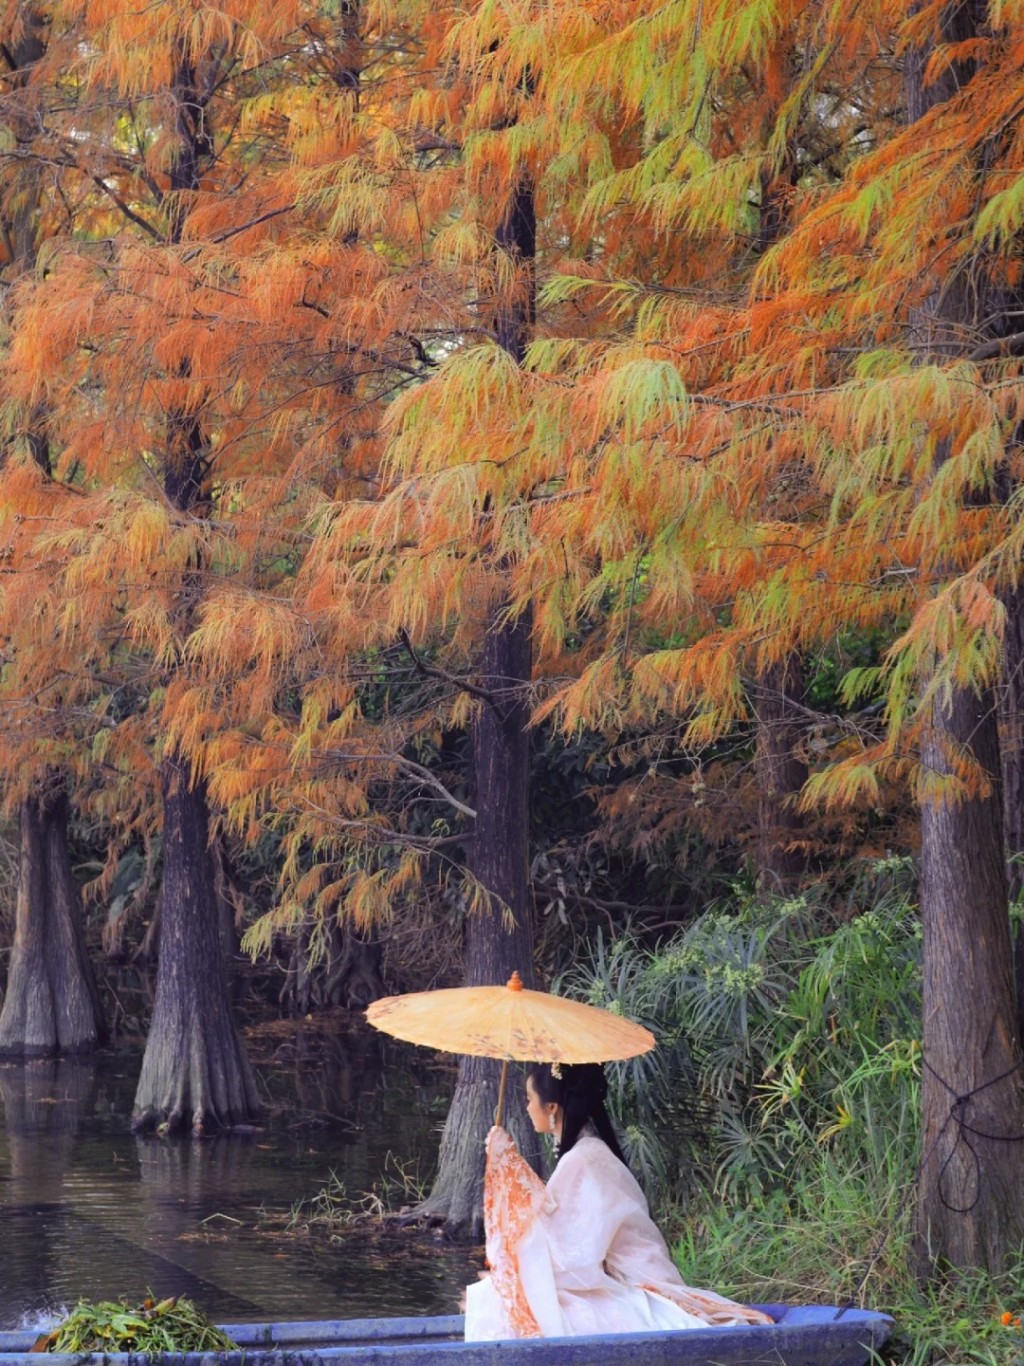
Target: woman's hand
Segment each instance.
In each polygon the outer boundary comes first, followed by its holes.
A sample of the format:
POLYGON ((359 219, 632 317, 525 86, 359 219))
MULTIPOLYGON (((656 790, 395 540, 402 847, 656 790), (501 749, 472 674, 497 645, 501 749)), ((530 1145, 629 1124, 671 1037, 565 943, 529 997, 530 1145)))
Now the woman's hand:
POLYGON ((489 1131, 485 1141, 485 1148, 488 1159, 495 1160, 510 1149, 516 1151, 516 1145, 510 1134, 502 1127, 494 1124, 489 1131))

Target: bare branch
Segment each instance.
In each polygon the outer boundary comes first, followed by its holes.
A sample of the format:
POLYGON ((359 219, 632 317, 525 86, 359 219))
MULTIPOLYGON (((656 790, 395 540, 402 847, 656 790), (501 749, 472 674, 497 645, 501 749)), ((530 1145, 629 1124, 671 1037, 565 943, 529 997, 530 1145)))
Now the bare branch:
POLYGON ((157 241, 164 241, 164 235, 140 215, 135 212, 99 175, 93 175, 92 179, 96 186, 109 196, 124 216, 141 228, 157 241))
POLYGON ((969 354, 968 359, 973 362, 1018 355, 1024 353, 1024 331, 1020 331, 1004 337, 991 340, 977 347, 969 354))
POLYGON ((498 700, 496 695, 474 684, 449 674, 445 671, 425 663, 415 652, 406 629, 402 627, 398 632, 401 643, 409 655, 418 672, 423 676, 439 679, 486 702, 490 705, 496 705, 498 700))

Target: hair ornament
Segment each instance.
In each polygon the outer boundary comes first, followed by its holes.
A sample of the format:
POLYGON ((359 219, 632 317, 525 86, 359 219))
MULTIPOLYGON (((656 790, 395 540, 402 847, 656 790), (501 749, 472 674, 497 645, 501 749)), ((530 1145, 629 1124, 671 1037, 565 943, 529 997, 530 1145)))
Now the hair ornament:
POLYGON ((563 1075, 561 1065, 559 1061, 555 1061, 550 1064, 551 1076, 557 1080, 563 1080, 563 1075))

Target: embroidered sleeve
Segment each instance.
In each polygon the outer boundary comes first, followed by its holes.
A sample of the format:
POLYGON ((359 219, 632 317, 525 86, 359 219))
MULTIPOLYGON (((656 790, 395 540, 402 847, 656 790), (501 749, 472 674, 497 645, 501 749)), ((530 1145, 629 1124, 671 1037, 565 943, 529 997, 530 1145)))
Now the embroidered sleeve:
POLYGON ((510 1323, 517 1337, 539 1337, 540 1330, 526 1297, 520 1272, 518 1249, 526 1233, 530 1230, 545 1199, 546 1187, 519 1153, 511 1136, 502 1128, 495 1126, 488 1134, 484 1200, 486 1249, 493 1285, 503 1304, 510 1323))

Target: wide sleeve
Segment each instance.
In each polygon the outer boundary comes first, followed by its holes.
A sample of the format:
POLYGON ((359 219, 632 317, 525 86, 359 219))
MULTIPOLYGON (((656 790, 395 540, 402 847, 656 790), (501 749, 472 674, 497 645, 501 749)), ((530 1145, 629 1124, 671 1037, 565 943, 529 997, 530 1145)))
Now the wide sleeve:
MULTIPOLYGON (((491 1283, 501 1302, 508 1322, 517 1337, 539 1336, 542 1330, 532 1309, 524 1281, 536 1279, 536 1269, 528 1265, 535 1253, 537 1217, 546 1200, 546 1186, 519 1153, 511 1136, 502 1128, 494 1126, 487 1137, 484 1201, 484 1215, 487 1259, 491 1270, 491 1283)), ((547 1269, 542 1265, 540 1269, 542 1277, 547 1269)))

